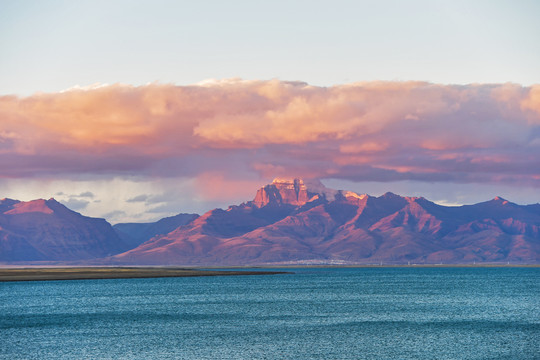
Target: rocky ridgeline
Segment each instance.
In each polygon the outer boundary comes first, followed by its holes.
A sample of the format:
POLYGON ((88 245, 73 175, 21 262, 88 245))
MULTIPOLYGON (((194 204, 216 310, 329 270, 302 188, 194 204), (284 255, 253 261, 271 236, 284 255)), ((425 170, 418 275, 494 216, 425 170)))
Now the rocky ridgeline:
POLYGON ((304 182, 300 179, 277 179, 258 190, 253 200, 224 210, 214 209, 200 216, 193 214, 181 214, 152 223, 142 224, 117 224, 113 229, 105 220, 85 217, 68 209, 52 199, 23 202, 7 199, 0 201, 0 262, 70 261, 93 261, 98 264, 213 265, 305 264, 396 263, 462 263, 487 262, 540 263, 540 205, 518 205, 498 197, 493 200, 473 205, 454 207, 441 206, 423 198, 403 197, 389 192, 379 197, 329 189, 317 181, 304 182))

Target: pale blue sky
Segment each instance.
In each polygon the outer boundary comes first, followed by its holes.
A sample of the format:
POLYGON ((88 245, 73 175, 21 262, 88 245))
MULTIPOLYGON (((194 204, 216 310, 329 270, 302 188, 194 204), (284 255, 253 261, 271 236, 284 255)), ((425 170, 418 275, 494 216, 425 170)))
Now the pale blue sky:
POLYGON ((154 81, 186 85, 212 78, 226 78, 299 80, 322 86, 368 80, 425 80, 438 83, 513 82, 529 85, 540 82, 540 0, 447 1, 427 0, 403 1, 378 0, 290 1, 251 1, 83 0, 0 0, 0 94, 28 95, 37 92, 56 92, 76 85, 85 86, 97 83, 121 83, 139 85, 154 81))
MULTIPOLYGON (((11 94, 29 96, 37 92, 57 92, 77 86, 117 83, 139 85, 155 82, 182 85, 193 84, 208 79, 240 78, 248 80, 297 80, 320 86, 375 80, 419 80, 446 84, 499 83, 512 82, 524 85, 540 84, 540 0, 358 0, 306 1, 276 0, 268 1, 246 0, 189 1, 153 0, 0 0, 0 96, 11 94)), ((111 221, 146 221, 181 212, 203 212, 212 208, 250 200, 258 187, 249 185, 242 194, 231 194, 232 199, 213 199, 206 197, 194 177, 164 178, 118 172, 62 175, 41 178, 29 168, 30 178, 3 177, 0 171, 0 195, 25 200, 54 197, 86 215, 104 217, 111 221), (160 202, 148 203, 130 201, 143 195, 160 202)), ((539 202, 538 187, 478 183, 403 181, 384 183, 328 180, 328 186, 379 195, 389 190, 403 195, 425 196, 432 200, 448 204, 472 203, 500 195, 519 203, 539 202)), ((0 117, 0 144, 5 147, 0 167, 8 170, 10 153, 33 157, 13 144, 24 138, 16 132, 27 134, 5 115, 5 128, 0 117)), ((532 122, 527 134, 532 140, 539 130, 532 122)), ((25 119, 25 109, 13 107, 14 115, 25 119)), ((479 130, 479 138, 490 131, 491 124, 479 130)), ((534 146, 526 154, 534 160, 534 146)), ((107 160, 108 154, 104 153, 101 160, 107 160)))

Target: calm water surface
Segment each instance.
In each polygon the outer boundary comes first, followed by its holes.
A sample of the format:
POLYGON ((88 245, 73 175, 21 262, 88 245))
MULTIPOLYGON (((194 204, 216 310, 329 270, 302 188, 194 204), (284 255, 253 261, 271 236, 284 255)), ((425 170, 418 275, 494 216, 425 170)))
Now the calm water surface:
POLYGON ((295 275, 63 281, 0 283, 0 359, 7 359, 540 359, 540 268, 370 268, 366 269, 295 269, 295 275))

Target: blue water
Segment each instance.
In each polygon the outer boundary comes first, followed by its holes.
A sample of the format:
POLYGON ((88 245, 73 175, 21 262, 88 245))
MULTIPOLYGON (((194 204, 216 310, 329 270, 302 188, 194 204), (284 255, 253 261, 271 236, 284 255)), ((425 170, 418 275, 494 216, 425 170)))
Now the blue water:
POLYGON ((540 359, 540 268, 370 268, 366 269, 295 269, 295 275, 63 281, 0 283, 0 359, 540 359))

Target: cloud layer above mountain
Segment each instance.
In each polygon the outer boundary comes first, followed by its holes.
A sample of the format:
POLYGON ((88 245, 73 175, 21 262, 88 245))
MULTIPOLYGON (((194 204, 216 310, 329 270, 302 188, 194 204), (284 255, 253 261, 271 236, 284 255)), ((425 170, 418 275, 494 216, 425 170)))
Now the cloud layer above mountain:
POLYGON ((475 84, 463 86, 442 85, 420 82, 379 82, 359 83, 323 88, 295 82, 223 80, 188 86, 153 84, 138 87, 114 85, 88 89, 76 89, 54 94, 38 94, 22 98, 11 96, 0 97, 0 154, 1 176, 9 178, 91 176, 135 176, 200 178, 203 183, 218 174, 226 179, 253 177, 297 176, 370 181, 412 180, 433 182, 482 183, 517 183, 540 187, 540 85, 525 87, 514 84, 475 84))

